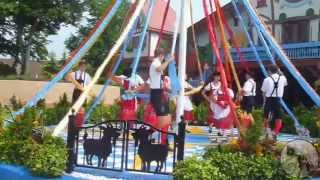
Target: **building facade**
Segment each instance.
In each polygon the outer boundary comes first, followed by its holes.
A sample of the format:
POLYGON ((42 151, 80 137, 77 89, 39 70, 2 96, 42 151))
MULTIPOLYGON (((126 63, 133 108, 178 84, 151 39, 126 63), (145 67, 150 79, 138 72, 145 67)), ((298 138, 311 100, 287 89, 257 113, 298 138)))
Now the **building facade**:
MULTIPOLYGON (((320 0, 255 0, 253 5, 257 13, 268 29, 276 40, 282 47, 291 61, 297 68, 307 81, 313 86, 315 81, 320 78, 320 0)), ((236 37, 243 55, 255 74, 257 81, 261 82, 263 78, 252 49, 243 30, 240 25, 233 7, 230 3, 223 7, 223 11, 226 17, 227 21, 236 37)), ((196 43, 200 54, 201 60, 207 61, 215 63, 215 59, 210 46, 208 37, 206 19, 204 18, 194 24, 196 33, 196 43)), ((277 62, 288 78, 290 91, 286 98, 290 103, 295 105, 301 101, 307 104, 313 104, 307 96, 301 89, 296 81, 279 61, 277 62)), ((258 36, 257 31, 244 8, 238 3, 241 15, 245 22, 246 29, 253 39, 259 55, 265 64, 270 63, 270 59, 267 55, 265 50, 261 43, 258 36)), ((238 65, 239 59, 234 46, 231 42, 230 37, 227 37, 231 47, 231 54, 236 65, 241 79, 241 69, 238 65)), ((191 27, 188 31, 189 34, 188 39, 189 45, 188 47, 190 56, 195 53, 192 44, 191 27)), ((191 65, 187 68, 190 74, 196 74, 197 69, 191 65)), ((221 38, 218 34, 218 43, 221 48, 221 38)), ((195 62, 194 58, 189 62, 195 62)), ((216 30, 219 34, 217 27, 216 30)), ((277 56, 274 57, 278 60, 277 56)))

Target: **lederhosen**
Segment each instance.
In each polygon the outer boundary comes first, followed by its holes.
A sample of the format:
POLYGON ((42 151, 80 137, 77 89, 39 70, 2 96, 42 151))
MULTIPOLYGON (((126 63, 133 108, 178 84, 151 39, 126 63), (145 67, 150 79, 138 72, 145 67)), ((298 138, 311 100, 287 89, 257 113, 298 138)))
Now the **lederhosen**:
POLYGON ((165 116, 169 114, 169 96, 167 92, 165 92, 165 91, 162 80, 160 82, 160 89, 151 89, 150 92, 150 102, 152 105, 155 111, 157 116, 165 116))
MULTIPOLYGON (((78 83, 84 87, 85 83, 86 75, 85 71, 84 73, 83 71, 84 75, 83 80, 82 78, 82 74, 81 72, 78 79, 78 76, 77 76, 79 73, 76 73, 79 71, 76 71, 74 77, 74 78, 78 83)), ((74 88, 72 98, 72 102, 73 104, 77 101, 80 96, 81 96, 82 92, 80 89, 76 88, 74 88)))
POLYGON ((270 76, 274 83, 274 87, 270 95, 270 97, 267 97, 266 100, 264 108, 264 118, 268 119, 270 114, 272 115, 272 119, 270 120, 279 119, 281 118, 281 108, 280 97, 278 97, 278 86, 281 76, 280 74, 279 77, 277 81, 270 76), (274 92, 276 93, 276 97, 272 97, 272 96, 274 92))
POLYGON ((255 84, 251 81, 250 83, 253 85, 251 90, 251 94, 253 95, 249 96, 243 96, 243 98, 241 102, 241 108, 248 113, 251 113, 254 105, 255 103, 255 96, 253 96, 255 89, 255 84))
MULTIPOLYGON (((137 99, 135 96, 128 94, 125 92, 124 92, 121 99, 121 106, 120 119, 123 120, 129 121, 130 120, 137 120, 137 108, 138 104, 137 99)), ((125 91, 131 89, 130 88, 130 78, 125 78, 127 79, 123 80, 123 87, 125 91)))

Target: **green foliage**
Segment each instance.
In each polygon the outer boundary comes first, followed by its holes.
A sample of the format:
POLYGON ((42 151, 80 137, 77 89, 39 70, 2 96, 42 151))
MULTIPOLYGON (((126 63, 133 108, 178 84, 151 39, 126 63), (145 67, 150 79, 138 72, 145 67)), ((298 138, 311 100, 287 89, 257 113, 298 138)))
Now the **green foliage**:
POLYGON ((27 164, 28 169, 29 168, 33 175, 37 176, 48 177, 56 177, 62 175, 66 165, 67 157, 67 150, 63 141, 61 138, 53 137, 47 134, 44 138, 43 144, 41 145, 37 145, 35 150, 31 152, 31 154, 27 164))
POLYGON ((223 180, 228 179, 225 175, 220 172, 219 168, 211 164, 211 162, 207 160, 200 160, 195 157, 192 157, 178 163, 174 171, 174 179, 179 180, 223 180))
POLYGON ((194 106, 194 112, 195 118, 197 121, 199 125, 203 125, 206 124, 208 118, 209 112, 209 108, 207 104, 206 103, 202 103, 198 106, 194 106))
POLYGON ((9 112, 8 111, 5 107, 4 108, 0 102, 0 133, 5 119, 9 116, 9 112))
POLYGON ((68 101, 66 93, 64 93, 62 97, 59 98, 59 102, 53 107, 49 108, 45 108, 44 111, 44 121, 45 125, 54 125, 58 123, 66 114, 70 108, 71 107, 71 103, 68 101))
POLYGON ((319 119, 319 117, 317 115, 317 108, 315 107, 311 108, 307 108, 301 105, 294 108, 294 111, 301 124, 307 128, 309 130, 312 137, 320 137, 320 133, 319 128, 316 124, 316 123, 319 119))
POLYGON ((54 75, 58 73, 60 70, 62 66, 57 63, 58 62, 52 61, 47 62, 43 67, 42 70, 45 75, 49 78, 50 78, 50 79, 54 77, 54 75))
POLYGON ((98 123, 105 120, 116 120, 120 111, 120 106, 116 103, 112 104, 114 105, 109 105, 107 106, 102 103, 98 105, 97 105, 92 112, 89 117, 89 123, 94 123, 92 124, 98 123))
POLYGON ((15 111, 21 108, 22 108, 22 102, 19 100, 17 98, 14 94, 9 100, 11 108, 15 111))
POLYGON ((212 58, 213 60, 213 56, 212 49, 210 43, 206 44, 208 45, 202 47, 198 47, 200 60, 205 61, 211 63, 212 58))
POLYGON ((35 141, 33 138, 33 134, 32 130, 39 127, 39 123, 41 116, 40 109, 36 108, 28 108, 22 116, 17 117, 12 123, 3 129, 3 131, 0 131, 0 150, 1 154, 0 158, 0 162, 11 164, 20 165, 27 167, 31 172, 32 174, 41 176, 50 177, 54 177, 62 175, 63 171, 64 171, 67 157, 67 151, 64 143, 62 139, 53 137, 50 135, 46 135, 43 137, 41 142, 35 141))
POLYGON ((15 68, 1 62, 0 63, 0 75, 3 76, 7 77, 7 76, 15 74, 16 72, 15 68))
MULTIPOLYGON (((315 107, 309 108, 308 108, 302 105, 295 107, 293 111, 295 112, 294 113, 297 117, 300 123, 309 130, 312 137, 320 137, 320 133, 319 128, 316 123, 320 120, 319 114, 318 116, 317 113, 319 110, 320 109, 315 107)), ((293 121, 292 120, 289 116, 286 115, 284 119, 282 132, 283 131, 284 132, 295 134, 296 132, 293 121)))
MULTIPOLYGON (((89 72, 91 73, 95 71, 95 70, 102 62, 107 55, 109 50, 112 46, 119 36, 121 32, 120 27, 127 12, 128 8, 128 2, 124 0, 121 6, 115 15, 112 19, 106 30, 97 40, 93 46, 86 55, 85 58, 89 64, 93 67, 89 72)), ((91 0, 86 2, 86 7, 89 14, 87 17, 88 24, 82 26, 78 26, 79 28, 77 35, 73 35, 65 41, 66 46, 68 50, 72 51, 79 47, 82 41, 89 33, 91 29, 92 29, 103 14, 105 10, 110 4, 113 1, 109 0, 104 1, 98 0, 91 0)))
POLYGON ((264 132, 263 125, 263 121, 262 110, 257 110, 255 109, 252 113, 253 119, 254 117, 254 122, 251 127, 248 128, 243 135, 243 140, 248 143, 249 147, 253 148, 259 143, 262 136, 264 132))
POLYGON ((137 113, 138 120, 139 120, 143 121, 144 119, 144 114, 145 106, 144 105, 140 105, 138 108, 137 113))
POLYGON ((47 36, 55 34, 60 29, 62 24, 69 24, 76 25, 81 19, 85 7, 83 1, 71 0, 52 0, 40 1, 36 0, 22 1, 2 0, 0 3, 0 54, 14 56, 16 63, 22 64, 22 73, 24 73, 26 62, 32 58, 36 60, 45 60, 48 54, 46 47, 47 41, 47 36))
POLYGON ((6 163, 22 165, 26 164, 27 161, 33 148, 34 141, 30 137, 32 130, 35 126, 36 119, 38 115, 36 108, 30 108, 32 109, 27 109, 25 113, 21 117, 17 117, 17 119, 3 130, 0 134, 0 153, 1 151, 0 161, 6 163))
POLYGON ((280 161, 272 156, 267 155, 265 156, 261 156, 247 155, 240 152, 231 152, 226 149, 216 148, 210 148, 204 155, 202 159, 197 159, 193 157, 178 163, 174 171, 174 178, 177 179, 236 179, 243 180, 252 179, 275 180, 296 179, 300 179, 286 174, 285 173, 281 166, 280 161))

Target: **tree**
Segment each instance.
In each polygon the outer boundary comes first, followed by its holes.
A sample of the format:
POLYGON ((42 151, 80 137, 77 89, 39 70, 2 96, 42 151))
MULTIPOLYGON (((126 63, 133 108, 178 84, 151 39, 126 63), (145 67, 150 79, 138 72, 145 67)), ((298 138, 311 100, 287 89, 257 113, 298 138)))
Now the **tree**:
MULTIPOLYGON (((92 69, 90 70, 93 72, 95 68, 99 66, 107 55, 109 51, 114 43, 118 38, 120 34, 121 25, 124 19, 128 9, 129 4, 125 0, 119 9, 116 14, 111 21, 105 32, 100 36, 93 46, 89 51, 84 58, 85 58, 87 62, 91 65, 92 69)), ((106 8, 111 4, 111 0, 107 0, 103 1, 99 0, 92 0, 87 4, 89 16, 88 14, 87 18, 87 24, 79 27, 77 34, 73 35, 68 39, 65 42, 67 48, 70 52, 76 49, 80 45, 82 41, 87 35, 101 17, 106 8)))
POLYGON ((26 64, 31 58, 37 60, 42 60, 47 58, 48 52, 45 46, 47 42, 47 36, 50 35, 56 34, 62 25, 77 25, 82 18, 82 14, 85 8, 83 5, 87 0, 82 1, 76 0, 0 0, 0 54, 5 55, 9 55, 13 57, 15 61, 14 65, 21 64, 23 74, 26 69, 26 64))

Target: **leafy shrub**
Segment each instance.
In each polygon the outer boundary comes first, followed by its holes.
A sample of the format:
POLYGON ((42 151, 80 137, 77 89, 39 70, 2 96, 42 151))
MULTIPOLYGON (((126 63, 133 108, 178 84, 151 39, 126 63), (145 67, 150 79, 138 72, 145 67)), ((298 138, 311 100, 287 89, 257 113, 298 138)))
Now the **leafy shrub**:
POLYGON ((145 107, 144 105, 140 105, 138 108, 137 113, 138 120, 139 120, 143 121, 144 117, 144 113, 145 107))
POLYGON ((317 116, 317 111, 320 109, 315 107, 311 108, 306 108, 305 106, 301 105, 294 108, 294 111, 301 124, 307 128, 309 130, 312 137, 320 137, 320 133, 319 128, 318 128, 316 123, 319 119, 320 117, 317 116))
POLYGON ((30 170, 32 174, 36 176, 49 177, 54 177, 62 175, 66 165, 67 157, 67 151, 65 147, 65 145, 62 139, 60 138, 53 137, 47 134, 44 138, 43 144, 41 145, 36 145, 37 148, 33 151, 32 151, 29 160, 28 158, 27 166, 30 170))
POLYGON ((59 98, 59 102, 53 107, 49 108, 44 107, 44 121, 45 125, 54 125, 58 123, 65 115, 67 113, 71 106, 71 103, 68 101, 66 93, 64 93, 62 97, 59 98))
POLYGON ((103 120, 116 120, 120 111, 120 107, 118 103, 114 103, 113 105, 108 105, 110 106, 105 105, 102 103, 98 105, 94 108, 94 109, 90 115, 89 119, 89 123, 94 123, 94 124, 102 121, 103 120))
POLYGON ((13 164, 24 165, 29 157, 30 153, 33 149, 33 145, 34 143, 30 136, 34 127, 34 123, 37 116, 35 107, 30 109, 27 109, 25 113, 21 116, 16 119, 13 123, 6 127, 0 135, 0 153, 1 151, 0 161, 3 162, 13 164))
POLYGON ((244 133, 242 137, 242 140, 248 145, 250 149, 254 149, 257 144, 259 143, 264 131, 263 126, 263 122, 262 111, 260 110, 254 110, 252 113, 253 119, 254 117, 254 122, 244 133))
POLYGON ((178 163, 174 172, 175 179, 241 179, 245 180, 250 179, 268 179, 272 180, 281 179, 295 179, 295 177, 291 177, 285 174, 278 160, 271 156, 246 156, 245 154, 237 152, 221 152, 216 149, 209 149, 202 159, 196 159, 195 157, 189 158, 184 161, 178 163))
POLYGON ((16 72, 15 68, 1 62, 0 63, 0 75, 2 76, 6 76, 15 74, 16 72))
POLYGON ((215 167, 210 161, 206 160, 200 160, 194 157, 192 157, 178 163, 174 171, 174 179, 179 180, 221 180, 228 179, 225 175, 220 172, 219 168, 215 167))
POLYGON ((41 123, 42 115, 39 108, 28 108, 23 115, 19 116, 9 125, 4 128, 0 133, 0 150, 1 154, 0 158, 0 162, 11 164, 20 165, 24 166, 30 169, 32 174, 44 176, 49 177, 60 176, 65 168, 66 160, 66 156, 67 152, 64 143, 62 139, 55 138, 48 135, 44 136, 41 141, 35 141, 33 134, 33 129, 41 127, 41 123))
POLYGON ((1 102, 0 105, 0 132, 1 134, 1 130, 5 119, 9 116, 9 112, 7 110, 4 106, 2 106, 1 102))
POLYGON ((209 112, 209 108, 207 104, 206 103, 203 103, 199 104, 199 106, 194 106, 194 111, 195 121, 196 119, 199 125, 203 125, 206 124, 208 118, 209 112))
POLYGON ((54 75, 58 73, 61 68, 61 65, 60 65, 54 61, 49 61, 51 62, 47 62, 43 67, 42 70, 43 74, 47 76, 47 77, 51 79, 52 77, 53 79, 54 75))
POLYGON ((15 111, 21 108, 22 107, 22 103, 19 99, 18 101, 17 97, 14 95, 9 99, 10 105, 14 111, 15 111))

